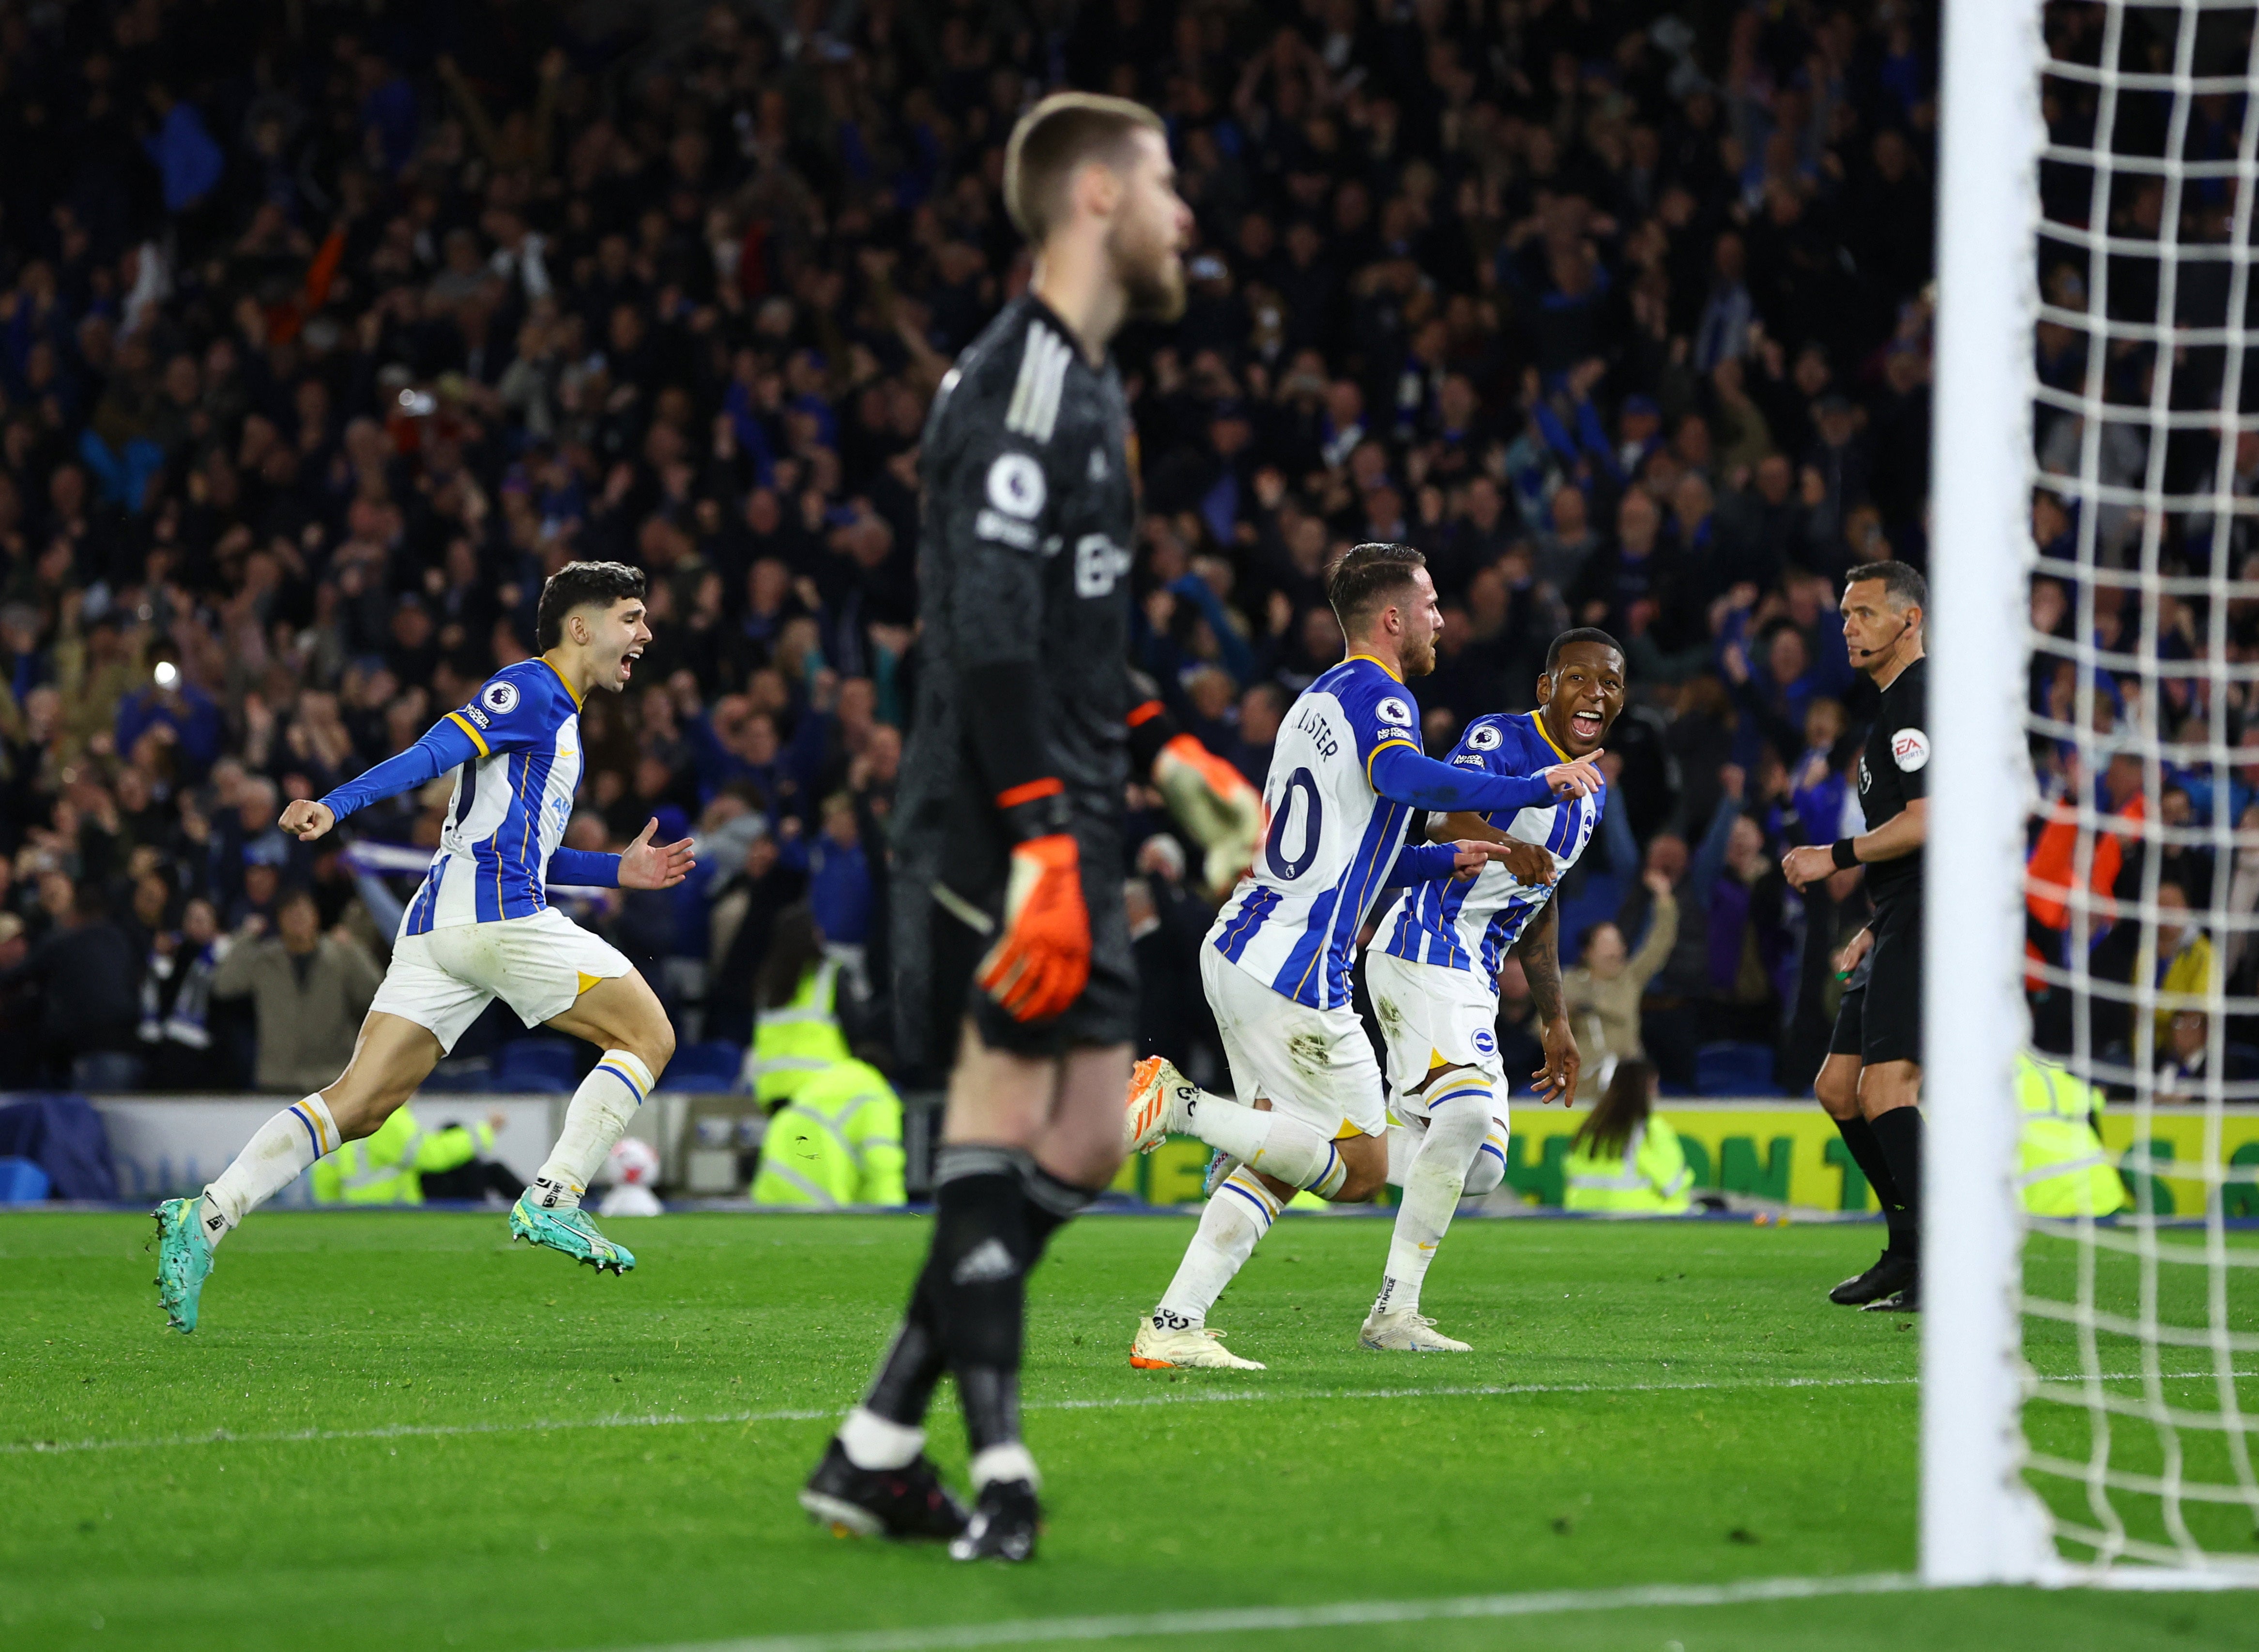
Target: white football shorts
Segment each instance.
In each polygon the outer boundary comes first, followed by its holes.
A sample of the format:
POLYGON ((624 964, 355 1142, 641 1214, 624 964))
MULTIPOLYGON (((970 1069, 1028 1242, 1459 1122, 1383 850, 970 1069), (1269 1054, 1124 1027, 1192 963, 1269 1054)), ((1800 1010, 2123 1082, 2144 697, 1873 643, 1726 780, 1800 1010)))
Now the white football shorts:
POLYGON ((1424 1083, 1429 1072, 1438 1065, 1475 1068, 1504 1092, 1502 1063, 1495 1031, 1498 1001, 1494 984, 1479 973, 1405 960, 1372 947, 1365 953, 1365 981, 1383 1036, 1391 1093, 1400 1099, 1424 1083))
POLYGON ((633 966, 616 949, 552 908, 525 917, 449 926, 396 938, 389 967, 370 1008, 406 1018, 431 1030, 447 1051, 495 997, 502 999, 530 1029, 540 1025, 570 1008, 580 994, 599 980, 625 976, 633 966))
POLYGON ((1351 1007, 1319 1010, 1288 999, 1205 943, 1200 951, 1201 972, 1208 1002, 1216 1019, 1238 1101, 1247 1105, 1266 1096, 1275 1108, 1336 1140, 1358 1134, 1379 1136, 1386 1133, 1386 1114, 1380 1072, 1361 1021, 1351 1007))

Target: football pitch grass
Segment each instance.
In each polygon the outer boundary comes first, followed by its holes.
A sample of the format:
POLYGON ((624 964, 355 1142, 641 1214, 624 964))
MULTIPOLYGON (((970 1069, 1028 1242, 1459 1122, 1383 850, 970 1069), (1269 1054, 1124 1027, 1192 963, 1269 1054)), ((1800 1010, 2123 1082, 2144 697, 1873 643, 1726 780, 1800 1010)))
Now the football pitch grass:
MULTIPOLYGON (((1872 1257, 1876 1227, 1465 1221, 1455 1228, 1424 1306, 1478 1351, 1460 1356, 1367 1354, 1354 1345, 1387 1241, 1383 1221, 1309 1215, 1282 1221, 1215 1316, 1265 1372, 1135 1372, 1126 1363, 1135 1318, 1165 1283, 1191 1228, 1186 1217, 1096 1216, 1069 1228, 1035 1280, 1024 1389, 1029 1440, 1046 1471, 1047 1532, 1034 1565, 959 1567, 937 1551, 837 1539, 808 1523, 792 1496, 873 1364, 924 1243, 918 1218, 686 1215, 617 1225, 642 1265, 617 1279, 509 1244, 501 1214, 261 1214, 224 1246, 192 1338, 163 1330, 142 1215, 65 1214, 0 1217, 0 1647, 615 1648, 715 1643, 821 1648, 1112 1643, 1191 1648, 1701 1648, 2250 1646, 2259 1596, 2069 1591, 1897 1592, 1915 1560, 1918 1331, 1908 1319, 1830 1307, 1824 1288, 1872 1257), (1869 1577, 1889 1592, 1749 1597, 1869 1577)), ((937 1408, 936 1456, 961 1476, 961 1439, 946 1386, 937 1408)))

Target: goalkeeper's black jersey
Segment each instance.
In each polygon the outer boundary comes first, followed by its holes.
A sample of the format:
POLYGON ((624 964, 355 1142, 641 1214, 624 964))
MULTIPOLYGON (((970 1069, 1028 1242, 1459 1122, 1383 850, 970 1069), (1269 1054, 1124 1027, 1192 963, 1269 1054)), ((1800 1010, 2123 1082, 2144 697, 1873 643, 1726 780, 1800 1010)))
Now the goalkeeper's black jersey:
POLYGON ((1137 510, 1128 452, 1130 413, 1112 362, 1094 369, 1063 322, 1031 294, 1011 303, 962 354, 942 386, 925 425, 920 459, 923 517, 919 555, 921 632, 915 718, 902 778, 903 824, 966 790, 982 794, 961 716, 958 688, 966 673, 992 664, 1034 664, 1042 687, 1035 715, 1044 750, 1039 771, 1057 775, 1075 810, 1118 814, 1127 773, 1124 720, 1132 702, 1127 657, 1130 554, 1137 510))

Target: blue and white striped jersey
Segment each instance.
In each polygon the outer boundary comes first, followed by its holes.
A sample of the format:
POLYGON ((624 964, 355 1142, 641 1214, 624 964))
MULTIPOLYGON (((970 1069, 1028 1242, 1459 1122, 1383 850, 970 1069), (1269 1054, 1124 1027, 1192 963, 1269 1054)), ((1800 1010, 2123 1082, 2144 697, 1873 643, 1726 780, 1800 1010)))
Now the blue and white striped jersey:
MULTIPOLYGON (((1464 971, 1476 970, 1493 981, 1506 952, 1555 891, 1550 887, 1521 885, 1499 863, 1493 861, 1471 880, 1450 880, 1414 886, 1400 903, 1383 950, 1399 958, 1464 971)), ((1531 775, 1570 758, 1550 739, 1536 713, 1490 715, 1472 720, 1448 761, 1453 765, 1501 774, 1531 775)), ((1558 878, 1577 862, 1601 818, 1607 792, 1604 787, 1598 794, 1545 806, 1522 808, 1503 821, 1503 810, 1485 817, 1510 836, 1549 850, 1558 878)))
POLYGON ((578 721, 581 701, 559 672, 545 659, 537 659, 506 666, 488 680, 470 702, 445 718, 467 736, 477 755, 460 766, 442 832, 440 850, 403 916, 401 934, 531 915, 545 909, 544 874, 564 835, 584 765, 578 721))
POLYGON ((1400 851, 1412 806, 1379 797, 1370 777, 1374 756, 1392 744, 1418 751, 1418 709, 1407 690, 1387 668, 1368 657, 1353 656, 1322 673, 1293 703, 1279 731, 1265 790, 1269 833, 1251 870, 1218 914, 1208 939, 1225 958, 1295 1001, 1317 1009, 1348 1005, 1351 993, 1350 963, 1360 927, 1400 851))

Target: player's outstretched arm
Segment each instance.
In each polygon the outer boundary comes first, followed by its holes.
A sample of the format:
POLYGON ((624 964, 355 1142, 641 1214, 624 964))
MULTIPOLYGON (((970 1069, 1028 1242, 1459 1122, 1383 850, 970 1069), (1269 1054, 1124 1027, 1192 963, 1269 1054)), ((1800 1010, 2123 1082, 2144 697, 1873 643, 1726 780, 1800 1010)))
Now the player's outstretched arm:
POLYGON ((1534 1005, 1541 1018, 1541 1040, 1545 1056, 1545 1065, 1533 1073, 1534 1088, 1542 1104, 1558 1099, 1565 1107, 1573 1101, 1580 1077, 1581 1057, 1565 1009, 1557 945, 1559 923, 1557 901, 1550 901, 1512 949, 1521 964, 1534 1005))
POLYGON ((338 822, 375 801, 411 790, 481 754, 456 715, 449 714, 404 751, 375 765, 317 801, 296 800, 284 808, 279 824, 303 842, 312 842, 331 830, 338 822))
POLYGON ((1488 813, 1550 806, 1557 801, 1595 794, 1606 784, 1595 765, 1600 752, 1527 776, 1501 775, 1439 762, 1422 754, 1407 741, 1393 741, 1375 750, 1369 771, 1375 793, 1391 801, 1441 812, 1469 811, 1488 813))

